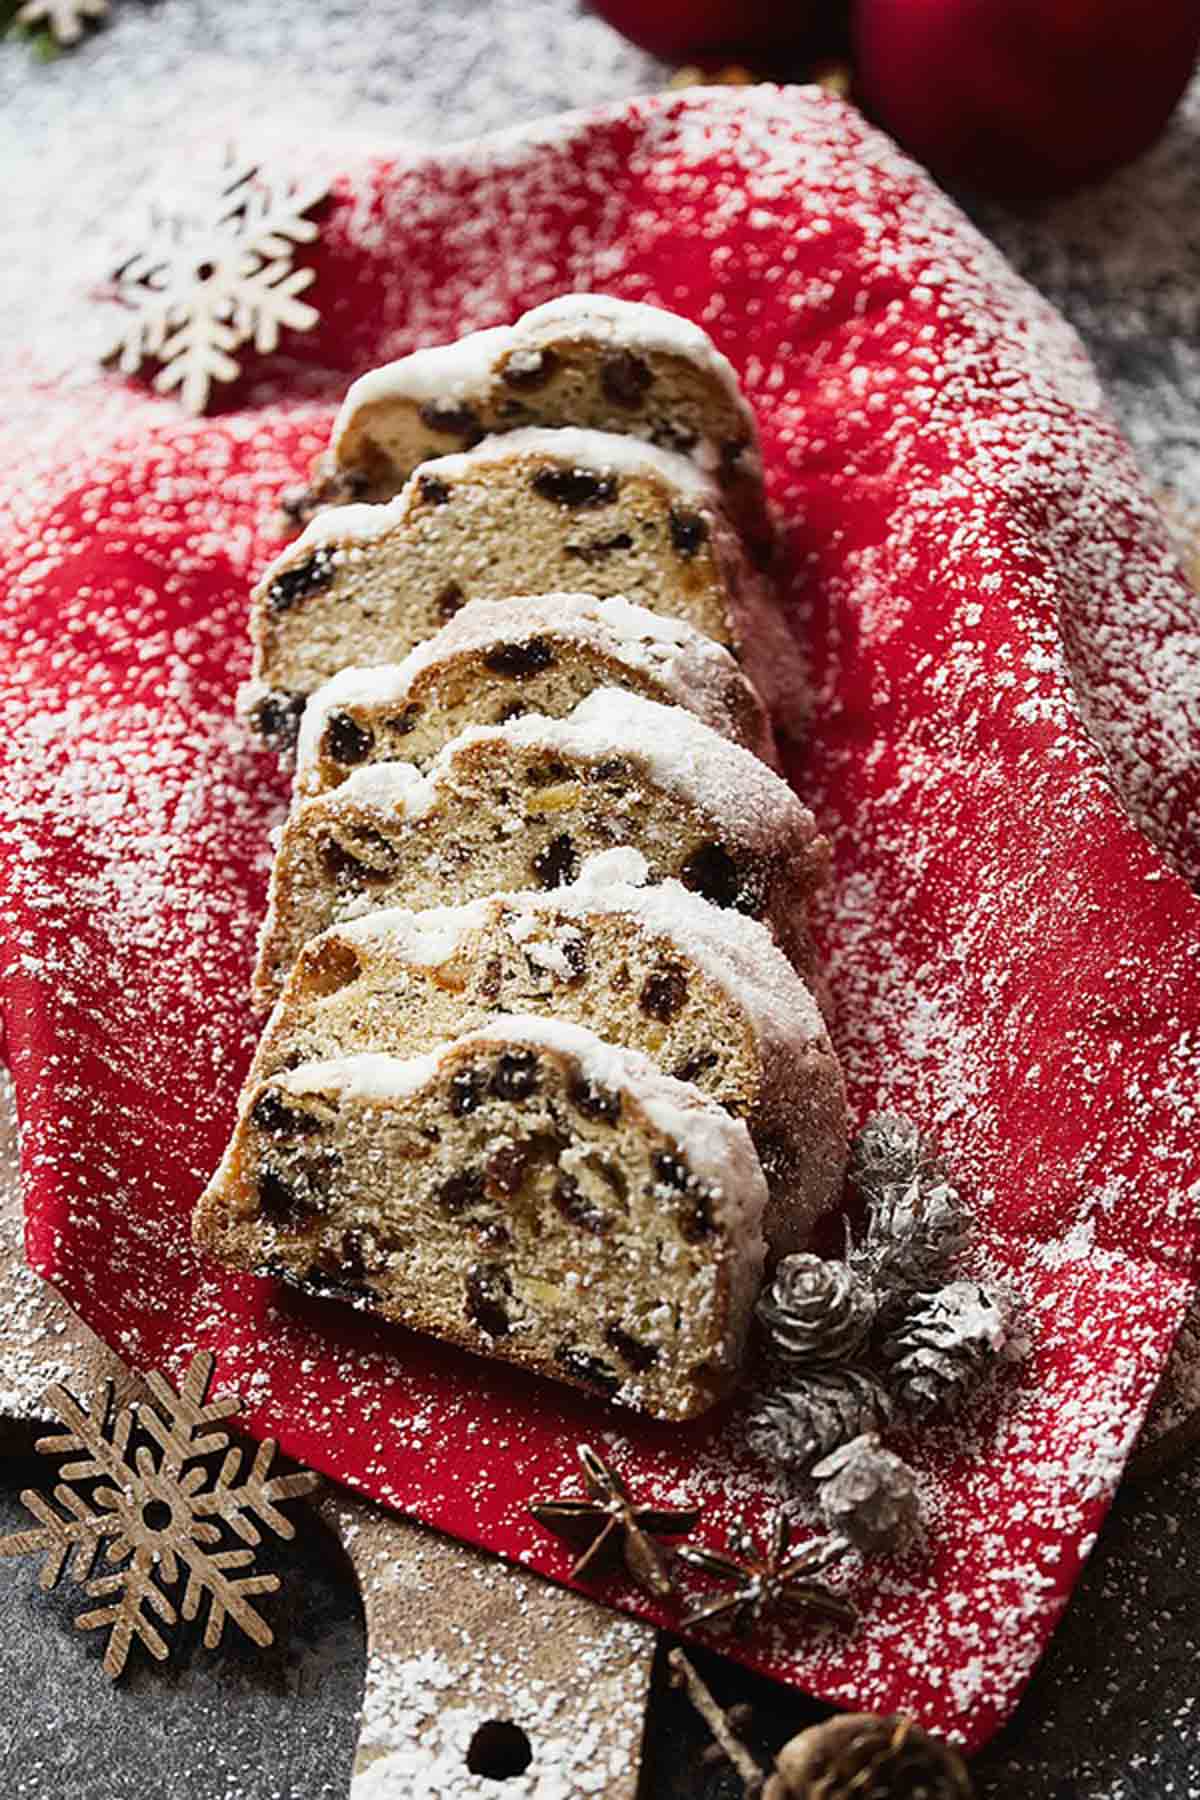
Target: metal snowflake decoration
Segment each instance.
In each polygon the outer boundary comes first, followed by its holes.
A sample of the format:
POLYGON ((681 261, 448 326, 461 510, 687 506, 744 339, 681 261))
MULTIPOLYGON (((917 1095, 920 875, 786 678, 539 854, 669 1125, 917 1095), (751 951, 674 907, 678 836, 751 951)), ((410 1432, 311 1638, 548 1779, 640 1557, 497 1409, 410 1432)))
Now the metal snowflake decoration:
POLYGON ((314 241, 319 227, 305 215, 325 197, 325 185, 289 183, 276 187, 264 182, 256 165, 237 165, 228 156, 216 190, 167 215, 151 215, 152 245, 125 260, 113 273, 113 297, 129 310, 128 320, 103 358, 131 376, 149 359, 160 364, 153 386, 162 393, 176 389, 187 411, 198 416, 208 405, 214 382, 231 382, 241 372, 235 353, 250 342, 261 355, 277 350, 281 329, 309 330, 318 322, 318 310, 297 298, 316 279, 314 270, 293 268, 296 246, 314 241))
POLYGON ((774 1521, 765 1553, 744 1532, 732 1533, 732 1553, 697 1545, 682 1545, 676 1554, 691 1567, 736 1584, 734 1592, 720 1596, 691 1611, 681 1622, 686 1628, 730 1617, 736 1630, 744 1632, 762 1613, 783 1605, 805 1608, 845 1627, 854 1624, 858 1615, 851 1603, 813 1578, 848 1550, 845 1538, 831 1538, 796 1553, 789 1553, 790 1529, 786 1515, 779 1513, 774 1521))
POLYGON ((691 1531, 699 1520, 701 1508, 663 1508, 635 1504, 626 1484, 589 1445, 576 1446, 590 1498, 561 1497, 530 1502, 529 1511, 542 1525, 586 1548, 571 1570, 572 1579, 579 1578, 619 1553, 628 1573, 636 1583, 661 1599, 673 1593, 671 1575, 654 1538, 681 1536, 691 1531))
POLYGON ((109 11, 108 0, 27 0, 16 13, 17 25, 32 27, 45 26, 56 44, 68 48, 82 38, 86 23, 96 22, 106 17, 109 11))
POLYGON ((48 1591, 66 1571, 99 1605, 75 1619, 79 1629, 108 1629, 103 1668, 114 1679, 122 1672, 135 1638, 159 1661, 169 1654, 159 1627, 196 1619, 206 1598, 205 1646, 217 1647, 227 1618, 260 1646, 272 1643, 273 1634, 251 1599, 278 1590, 278 1576, 252 1572, 264 1528, 288 1540, 295 1532, 279 1503, 313 1491, 320 1479, 309 1471, 270 1476, 277 1447, 272 1439, 259 1445, 247 1470, 248 1451, 232 1445, 220 1423, 240 1410, 235 1395, 205 1403, 215 1359, 205 1352, 194 1356, 178 1394, 155 1372, 146 1379, 152 1402, 114 1408, 114 1384, 107 1380, 93 1397, 90 1413, 63 1386, 53 1385, 45 1398, 66 1429, 37 1441, 39 1453, 82 1455, 62 1466, 52 1502, 33 1490, 22 1492, 22 1501, 39 1525, 0 1539, 0 1556, 46 1552, 38 1582, 48 1591), (97 1557, 106 1542, 105 1558, 113 1572, 93 1575, 97 1557), (183 1579, 182 1598, 171 1595, 183 1579))

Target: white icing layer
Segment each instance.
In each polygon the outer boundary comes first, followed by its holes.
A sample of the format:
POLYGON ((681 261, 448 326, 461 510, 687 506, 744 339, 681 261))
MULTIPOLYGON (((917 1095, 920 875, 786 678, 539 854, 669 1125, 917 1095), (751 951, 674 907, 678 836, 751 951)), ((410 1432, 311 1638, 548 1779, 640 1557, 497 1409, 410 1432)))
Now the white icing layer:
POLYGON ((630 435, 576 427, 528 427, 490 437, 468 451, 452 453, 423 463, 410 480, 423 473, 448 481, 467 479, 480 467, 519 458, 535 457, 599 472, 654 479, 686 493, 696 504, 706 504, 717 510, 721 505, 720 490, 710 476, 693 460, 630 435))
POLYGON ((294 1096, 327 1094, 349 1099, 386 1102, 407 1097, 417 1092, 435 1075, 444 1047, 408 1059, 382 1052, 358 1052, 352 1055, 307 1063, 271 1077, 273 1085, 294 1096))

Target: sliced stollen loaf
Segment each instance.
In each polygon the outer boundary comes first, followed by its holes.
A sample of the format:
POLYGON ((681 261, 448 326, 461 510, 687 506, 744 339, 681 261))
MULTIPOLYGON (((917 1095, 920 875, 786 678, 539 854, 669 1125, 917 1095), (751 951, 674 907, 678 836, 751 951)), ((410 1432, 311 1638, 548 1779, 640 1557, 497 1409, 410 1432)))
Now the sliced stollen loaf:
POLYGON ((285 736, 303 698, 344 666, 397 662, 469 601, 584 588, 600 597, 617 594, 665 615, 683 619, 731 650, 772 709, 794 714, 804 701, 798 654, 767 576, 752 564, 716 484, 688 460, 613 434, 566 429, 521 431, 421 466, 399 496, 386 506, 353 505, 322 512, 265 572, 253 591, 250 624, 255 660, 241 706, 253 725, 268 735, 285 736))
POLYGON ((425 775, 404 763, 367 765, 337 788, 294 807, 285 825, 274 868, 254 983, 256 1000, 271 1005, 304 943, 332 924, 383 906, 437 906, 526 886, 554 889, 576 878, 586 856, 627 843, 644 853, 653 882, 674 876, 712 902, 765 920, 798 968, 812 969, 805 900, 827 873, 828 848, 811 815, 783 781, 750 753, 720 736, 686 712, 613 689, 600 689, 561 721, 530 714, 498 726, 470 727, 442 750, 425 775))
POLYGON ((530 426, 580 426, 628 434, 694 458, 721 481, 744 515, 761 524, 763 508, 756 422, 731 365, 699 326, 664 309, 596 294, 565 294, 524 314, 515 324, 476 332, 449 344, 423 349, 360 377, 350 388, 335 422, 329 452, 316 463, 311 488, 284 503, 297 519, 323 504, 348 498, 385 499, 396 492, 420 462, 471 446, 487 435, 530 426))
POLYGON ((548 1018, 495 1017, 477 1031, 415 1059, 368 1053, 304 1065, 263 1082, 249 1094, 222 1164, 195 1211, 196 1242, 235 1267, 264 1270, 350 1297, 391 1319, 669 1419, 692 1418, 722 1396, 735 1379, 763 1261, 761 1219, 767 1190, 746 1128, 692 1086, 664 1077, 646 1058, 602 1043, 589 1031, 548 1018))
POLYGON ((770 1189, 765 1234, 775 1256, 804 1247, 814 1223, 839 1196, 849 1134, 843 1080, 819 1008, 764 926, 746 916, 717 908, 674 881, 645 887, 646 859, 627 848, 591 858, 577 882, 553 891, 497 894, 457 907, 412 911, 390 908, 330 929, 303 947, 261 1041, 248 1081, 249 1089, 282 1069, 373 1049, 409 1057, 477 1027, 493 1012, 549 1014, 588 1026, 609 1042, 642 1051, 675 1078, 690 1081, 748 1126, 770 1189))
POLYGON ((661 703, 686 707, 705 723, 773 765, 778 763, 772 733, 763 705, 727 651, 682 621, 660 617, 621 598, 599 599, 585 594, 547 594, 500 601, 474 601, 399 664, 342 670, 313 695, 306 706, 298 744, 296 793, 316 794, 341 784, 355 767, 376 761, 403 760, 424 769, 451 738, 472 724, 500 723, 527 712, 562 718, 598 687, 624 688, 661 703))

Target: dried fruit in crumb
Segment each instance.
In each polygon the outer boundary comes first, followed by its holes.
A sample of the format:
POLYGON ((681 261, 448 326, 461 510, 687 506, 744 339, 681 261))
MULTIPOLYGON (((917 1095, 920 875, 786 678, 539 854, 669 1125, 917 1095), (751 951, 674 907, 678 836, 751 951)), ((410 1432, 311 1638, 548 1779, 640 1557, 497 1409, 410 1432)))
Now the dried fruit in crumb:
POLYGON ((419 417, 427 428, 440 434, 457 437, 468 443, 478 442, 484 434, 478 415, 470 406, 433 402, 426 402, 419 407, 419 417))
POLYGON ((680 878, 685 886, 722 908, 736 908, 741 897, 741 877, 735 860, 723 845, 713 842, 702 845, 688 858, 680 872, 680 878))
POLYGON ((272 581, 267 593, 267 607, 272 614, 281 614, 287 611, 299 600, 332 584, 335 574, 335 567, 331 558, 325 552, 318 552, 300 564, 284 571, 272 581))
POLYGON ((516 679, 525 678, 553 666, 555 659, 551 645, 542 637, 534 636, 522 642, 510 642, 496 646, 485 653, 483 660, 485 667, 493 673, 516 679))
POLYGON ((576 1380, 605 1394, 611 1394, 621 1386, 621 1379, 617 1372, 599 1358, 573 1345, 561 1343, 555 1351, 555 1359, 564 1370, 576 1380))
POLYGON ((256 1100, 250 1118, 257 1129, 267 1135, 279 1138, 289 1138, 308 1135, 321 1128, 321 1122, 312 1113, 288 1106, 277 1090, 268 1089, 256 1100))
POLYGON ((686 975, 678 964, 664 964, 647 975, 639 996, 639 1006, 643 1012, 663 1023, 669 1023, 678 1013, 686 1002, 688 987, 686 975))
POLYGON ((550 465, 534 473, 530 486, 539 497, 572 510, 605 506, 615 500, 618 490, 618 481, 614 475, 600 475, 588 470, 550 465))
POLYGON ((499 1058, 492 1079, 492 1091, 499 1099, 516 1100, 526 1098, 536 1090, 538 1083, 538 1070, 536 1054, 529 1050, 503 1052, 499 1058))
POLYGON ((478 1169, 471 1169, 458 1172, 444 1180, 438 1190, 438 1200, 444 1211, 453 1217, 461 1214, 484 1198, 484 1178, 478 1169))
POLYGON ((575 1179, 570 1174, 561 1174, 556 1184, 553 1195, 554 1205, 567 1222, 597 1237, 605 1236, 611 1225, 611 1218, 584 1195, 575 1179))
POLYGON ((619 1092, 603 1088, 592 1080, 580 1077, 573 1082, 568 1091, 568 1097, 577 1110, 587 1117, 613 1124, 618 1121, 621 1111, 621 1098, 619 1092))
POLYGON ((634 543, 630 532, 621 531, 606 538, 592 540, 583 544, 565 544, 564 554, 582 561, 587 567, 601 563, 613 553, 630 549, 634 543))
POLYGON ((465 1307, 468 1318, 486 1335, 493 1338, 507 1335, 512 1327, 507 1303, 512 1297, 512 1282, 503 1264, 493 1262, 474 1264, 467 1273, 465 1288, 465 1307))
POLYGON ((635 1372, 644 1373, 659 1360, 660 1353, 659 1346, 645 1343, 631 1335, 619 1325, 614 1323, 605 1328, 605 1341, 635 1372))
POLYGON ((701 514, 678 507, 672 507, 669 514, 669 527, 672 545, 682 558, 691 559, 704 544, 708 535, 707 523, 701 514))
POLYGON ((605 354, 600 367, 600 384, 605 397, 612 403, 628 410, 633 410, 639 407, 653 382, 653 374, 645 359, 628 350, 622 349, 605 354))
POLYGON ((486 1075, 482 1069, 457 1070, 450 1081, 450 1109, 453 1116, 462 1117, 476 1110, 482 1101, 487 1081, 486 1075))
POLYGON ((553 889, 571 882, 578 872, 579 860, 569 833, 560 833, 533 857, 533 872, 540 886, 545 889, 553 889))
POLYGON ((349 713, 340 710, 330 715, 325 728, 324 743, 327 755, 341 766, 354 766, 365 761, 370 754, 374 743, 373 734, 349 713))
POLYGON ((428 474, 419 474, 418 479, 418 490, 423 501, 434 506, 442 506, 450 500, 450 486, 438 477, 428 474))

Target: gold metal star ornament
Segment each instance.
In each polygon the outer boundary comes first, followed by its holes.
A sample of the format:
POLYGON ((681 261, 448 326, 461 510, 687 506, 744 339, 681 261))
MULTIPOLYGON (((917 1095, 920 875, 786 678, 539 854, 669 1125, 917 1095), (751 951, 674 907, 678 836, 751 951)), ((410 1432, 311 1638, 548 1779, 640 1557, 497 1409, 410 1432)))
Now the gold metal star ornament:
POLYGON ((696 1507, 674 1508, 646 1506, 635 1503, 625 1482, 590 1446, 581 1443, 577 1449, 589 1498, 561 1497, 530 1502, 529 1511, 538 1522, 584 1549, 570 1572, 574 1580, 619 1557, 633 1581, 662 1600, 673 1593, 673 1583, 665 1557, 654 1540, 660 1537, 680 1537, 693 1530, 703 1509, 696 1507))

